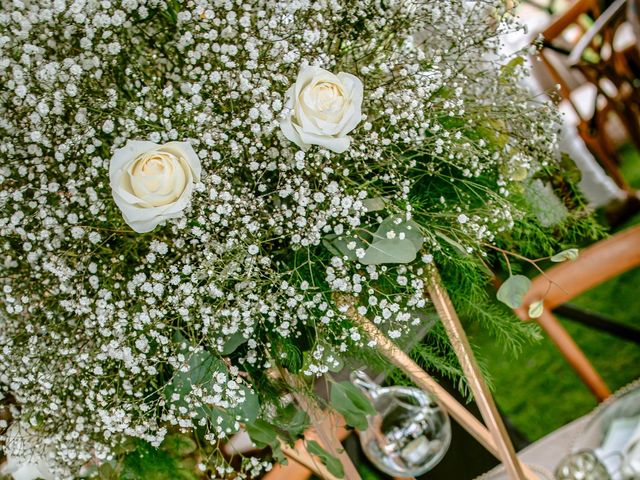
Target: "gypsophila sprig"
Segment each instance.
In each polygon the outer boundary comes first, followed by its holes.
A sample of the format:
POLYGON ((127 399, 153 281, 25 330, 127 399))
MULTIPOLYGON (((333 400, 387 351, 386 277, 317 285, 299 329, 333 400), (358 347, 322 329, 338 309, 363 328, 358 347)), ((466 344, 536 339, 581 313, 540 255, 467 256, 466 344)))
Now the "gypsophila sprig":
MULTIPOLYGON (((281 369, 312 378, 340 368, 347 356, 375 356, 375 346, 334 303, 334 294, 351 295, 360 313, 383 327, 391 338, 400 339, 420 325, 429 302, 424 293, 426 268, 435 262, 462 280, 452 288, 451 296, 473 303, 484 286, 489 243, 507 248, 511 229, 538 221, 525 195, 532 182, 543 182, 556 168, 556 128, 553 107, 533 100, 519 84, 525 67, 499 55, 500 35, 518 28, 501 0, 465 1, 312 1, 12 0, 0 9, 0 246, 1 250, 0 391, 16 400, 15 424, 41 439, 41 453, 57 478, 73 477, 87 463, 126 468, 128 462, 116 462, 127 439, 157 448, 176 431, 199 438, 199 475, 253 477, 269 466, 255 459, 243 462, 245 472, 233 472, 216 449, 244 424, 287 425, 286 389, 273 373, 281 369)), ((304 420, 277 433, 289 442, 304 429, 304 420)), ((435 368, 451 367, 446 352, 435 368)), ((279 443, 267 437, 277 459, 279 443)))

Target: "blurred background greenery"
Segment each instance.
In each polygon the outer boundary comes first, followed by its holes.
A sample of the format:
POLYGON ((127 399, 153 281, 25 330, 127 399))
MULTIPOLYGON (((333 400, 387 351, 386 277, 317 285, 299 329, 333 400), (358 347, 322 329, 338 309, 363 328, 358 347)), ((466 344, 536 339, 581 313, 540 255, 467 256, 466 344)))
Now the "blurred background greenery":
MULTIPOLYGON (((597 407, 596 400, 546 336, 540 342, 526 345, 517 357, 505 353, 492 337, 479 329, 471 333, 475 345, 482 354, 492 378, 496 400, 500 408, 516 428, 532 442, 597 407)), ((612 335, 580 325, 559 317, 563 324, 594 365, 610 388, 614 391, 640 376, 640 348, 637 344, 622 340, 612 335)), ((572 301, 578 307, 601 314, 619 322, 640 327, 640 269, 634 269, 595 288, 572 301)), ((640 153, 631 148, 625 148, 621 168, 626 179, 636 188, 640 188, 640 153)), ((640 223, 640 213, 610 232, 612 233, 640 223)))

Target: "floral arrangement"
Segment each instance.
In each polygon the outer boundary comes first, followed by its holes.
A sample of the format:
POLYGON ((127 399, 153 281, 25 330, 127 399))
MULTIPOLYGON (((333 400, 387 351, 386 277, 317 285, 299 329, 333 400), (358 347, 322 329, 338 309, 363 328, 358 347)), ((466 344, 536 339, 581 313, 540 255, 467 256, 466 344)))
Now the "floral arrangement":
MULTIPOLYGON (((500 36, 518 27, 502 0, 362 1, 105 0, 12 0, 0 10, 0 247, 1 251, 0 396, 11 408, 12 424, 4 438, 9 459, 36 449, 42 478, 72 478, 82 471, 107 478, 134 469, 128 451, 186 444, 196 467, 178 466, 173 478, 256 476, 271 464, 269 458, 246 458, 233 466, 220 452, 220 444, 244 426, 257 445, 270 445, 278 461, 278 441, 292 442, 308 425, 308 417, 285 397, 293 389, 278 372, 310 379, 340 369, 346 359, 381 364, 374 345, 336 303, 336 295, 348 296, 360 312, 399 342, 423 326, 430 301, 423 291, 430 267, 437 264, 459 312, 489 328, 510 346, 536 335, 534 328, 517 321, 487 293, 491 269, 500 269, 514 250, 524 257, 546 256, 594 231, 570 180, 562 175, 553 107, 534 98, 517 81, 526 74, 521 55, 507 58, 500 54, 500 36)), ((460 371, 440 326, 434 325, 414 353, 426 367, 456 377, 460 371)))

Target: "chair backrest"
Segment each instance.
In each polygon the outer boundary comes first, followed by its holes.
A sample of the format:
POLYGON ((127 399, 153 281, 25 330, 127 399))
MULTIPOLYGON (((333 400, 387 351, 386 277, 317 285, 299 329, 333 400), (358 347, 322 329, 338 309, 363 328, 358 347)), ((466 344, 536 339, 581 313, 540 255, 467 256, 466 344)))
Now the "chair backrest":
MULTIPOLYGON (((600 8, 597 0, 577 0, 562 14, 554 18, 548 27, 541 32, 543 42, 540 57, 554 83, 560 86, 559 92, 562 98, 571 104, 579 118, 586 120, 580 113, 572 98, 572 92, 588 81, 579 72, 571 68, 568 60, 571 52, 574 47, 588 30, 590 25, 589 19, 596 19, 600 14, 600 8), (572 35, 567 34, 572 31, 572 35)), ((549 83, 544 80, 544 74, 535 68, 534 74, 542 86, 549 83)))
POLYGON ((548 270, 544 274, 535 278, 529 291, 525 296, 523 304, 527 306, 531 303, 544 298, 545 307, 551 310, 596 286, 631 269, 640 265, 640 224, 603 240, 583 250, 577 260, 558 264, 548 270), (549 288, 549 279, 553 282, 549 288))

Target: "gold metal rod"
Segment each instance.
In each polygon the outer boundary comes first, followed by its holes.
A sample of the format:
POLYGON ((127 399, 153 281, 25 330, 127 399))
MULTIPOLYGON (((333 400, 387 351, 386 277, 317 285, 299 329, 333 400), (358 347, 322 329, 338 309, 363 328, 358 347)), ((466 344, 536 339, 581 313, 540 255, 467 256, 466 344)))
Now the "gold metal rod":
MULTIPOLYGON (((336 298, 337 304, 345 308, 346 315, 363 329, 371 339, 376 342, 376 349, 382 354, 395 366, 401 370, 419 387, 426 391, 433 393, 441 404, 454 419, 473 437, 486 449, 497 458, 501 460, 500 451, 494 438, 489 430, 472 414, 436 381, 393 342, 387 337, 368 319, 358 313, 350 297, 344 296, 336 298)), ((536 480, 539 478, 526 465, 522 465, 527 480, 536 480)))
POLYGON ((438 271, 434 268, 431 273, 431 278, 426 288, 443 324, 473 393, 476 402, 486 425, 494 440, 497 456, 502 462, 510 478, 514 480, 523 480, 527 478, 515 451, 488 387, 482 376, 465 332, 449 297, 442 284, 438 271))

